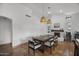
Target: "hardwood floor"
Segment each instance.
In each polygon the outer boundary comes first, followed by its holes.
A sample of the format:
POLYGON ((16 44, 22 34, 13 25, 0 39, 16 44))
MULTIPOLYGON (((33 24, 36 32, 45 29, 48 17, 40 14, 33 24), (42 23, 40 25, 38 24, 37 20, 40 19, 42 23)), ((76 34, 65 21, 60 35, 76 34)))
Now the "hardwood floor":
MULTIPOLYGON (((65 56, 63 55, 68 56, 73 56, 74 54, 74 43, 70 42, 59 42, 57 46, 56 46, 54 50, 52 46, 52 54, 50 55, 50 49, 48 48, 47 47, 44 53, 43 53, 39 51, 36 51, 35 55, 37 56, 65 56)), ((13 56, 33 56, 33 52, 30 48, 30 53, 28 55, 28 46, 26 42, 25 44, 23 44, 13 49, 13 56)))
POLYGON ((26 43, 23 44, 18 46, 13 49, 13 56, 27 56, 28 54, 28 44, 26 43))
MULTIPOLYGON (((50 49, 49 48, 45 48, 44 53, 41 52, 41 51, 36 51, 36 53, 35 54, 36 56, 64 56, 64 55, 67 56, 68 55, 68 56, 73 56, 74 55, 74 43, 71 42, 59 42, 58 45, 55 48, 54 47, 52 47, 52 54, 50 54, 50 49)), ((33 51, 30 49, 30 51, 28 55, 28 44, 27 43, 25 43, 12 49, 11 44, 6 44, 6 45, 0 45, 0 53, 6 53, 6 54, 0 54, 0 55, 3 55, 3 56, 34 56, 33 51), (8 54, 7 54, 8 53, 8 54)))
POLYGON ((0 56, 8 56, 12 55, 12 45, 13 44, 10 43, 6 44, 0 45, 0 56))

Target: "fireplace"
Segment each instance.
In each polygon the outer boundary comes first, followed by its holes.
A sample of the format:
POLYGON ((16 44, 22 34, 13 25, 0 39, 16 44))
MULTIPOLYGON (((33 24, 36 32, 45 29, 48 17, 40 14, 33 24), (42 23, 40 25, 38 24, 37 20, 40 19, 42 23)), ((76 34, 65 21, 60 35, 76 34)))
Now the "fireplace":
POLYGON ((60 37, 60 33, 55 33, 54 31, 54 36, 60 37))
POLYGON ((54 32, 54 36, 56 36, 60 37, 60 33, 65 31, 63 30, 63 28, 62 30, 51 30, 51 32, 54 32))

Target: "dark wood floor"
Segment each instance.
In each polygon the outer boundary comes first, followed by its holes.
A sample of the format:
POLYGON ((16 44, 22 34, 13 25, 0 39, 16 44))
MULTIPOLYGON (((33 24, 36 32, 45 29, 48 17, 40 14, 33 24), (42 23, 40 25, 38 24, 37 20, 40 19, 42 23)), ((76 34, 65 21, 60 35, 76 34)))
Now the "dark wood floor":
POLYGON ((0 45, 0 56, 4 56, 9 55, 7 56, 12 55, 12 44, 10 43, 6 44, 4 44, 0 45))
MULTIPOLYGON (((62 56, 66 55, 73 56, 74 54, 74 43, 70 42, 59 42, 57 46, 56 45, 55 50, 53 46, 52 48, 52 54, 50 54, 50 50, 51 49, 47 48, 43 51, 46 51, 43 53, 40 51, 36 51, 35 55, 38 56, 62 56)), ((0 55, 6 56, 5 55, 20 56, 33 56, 34 55, 32 50, 30 48, 30 53, 28 55, 28 44, 26 43, 24 44, 23 44, 12 49, 12 48, 11 44, 1 45, 0 46, 0 52, 1 54, 0 55), (5 54, 2 54, 3 53, 5 54)))
MULTIPOLYGON (((50 50, 51 49, 47 48, 43 51, 46 51, 43 53, 39 51, 36 51, 35 55, 37 56, 65 56, 63 55, 67 56, 65 55, 72 56, 74 55, 74 43, 70 42, 59 42, 57 46, 56 46, 54 50, 52 46, 52 54, 50 55, 50 50)), ((26 42, 25 44, 23 44, 13 49, 13 55, 16 56, 33 56, 34 55, 32 50, 30 48, 30 53, 28 55, 28 46, 26 42)))

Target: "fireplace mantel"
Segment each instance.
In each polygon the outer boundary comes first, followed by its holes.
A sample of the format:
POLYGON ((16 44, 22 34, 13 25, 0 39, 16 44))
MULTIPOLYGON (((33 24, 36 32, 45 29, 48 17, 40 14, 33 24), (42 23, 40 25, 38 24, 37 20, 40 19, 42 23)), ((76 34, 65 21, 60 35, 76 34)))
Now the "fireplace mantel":
POLYGON ((51 30, 51 32, 54 32, 54 36, 56 36, 60 37, 60 32, 64 32, 64 30, 51 30))
POLYGON ((64 32, 63 28, 61 31, 61 29, 59 30, 51 30, 51 32, 64 32))

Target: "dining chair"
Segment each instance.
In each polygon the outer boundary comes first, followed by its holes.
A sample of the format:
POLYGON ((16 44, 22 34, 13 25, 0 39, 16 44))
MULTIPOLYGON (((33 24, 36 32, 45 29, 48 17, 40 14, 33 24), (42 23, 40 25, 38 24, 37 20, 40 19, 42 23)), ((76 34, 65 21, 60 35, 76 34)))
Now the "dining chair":
POLYGON ((52 46, 54 49, 55 40, 56 39, 52 38, 50 39, 48 40, 50 41, 45 42, 45 46, 49 48, 50 48, 50 55, 52 52, 52 46))
POLYGON ((66 37, 67 41, 71 42, 71 36, 72 38, 71 33, 72 32, 66 32, 66 37))
POLYGON ((64 33, 60 33, 60 37, 58 37, 58 42, 64 42, 65 37, 64 39, 64 33))
POLYGON ((33 40, 29 40, 28 43, 28 55, 30 53, 29 49, 30 47, 33 51, 33 52, 35 56, 35 51, 39 49, 41 47, 41 43, 33 40))

